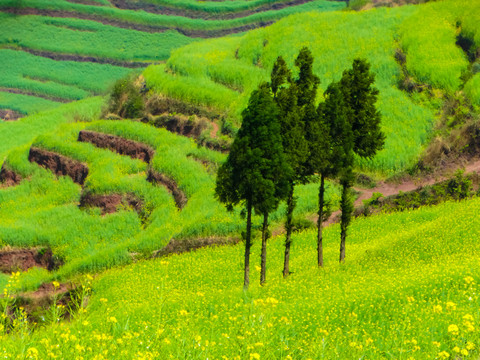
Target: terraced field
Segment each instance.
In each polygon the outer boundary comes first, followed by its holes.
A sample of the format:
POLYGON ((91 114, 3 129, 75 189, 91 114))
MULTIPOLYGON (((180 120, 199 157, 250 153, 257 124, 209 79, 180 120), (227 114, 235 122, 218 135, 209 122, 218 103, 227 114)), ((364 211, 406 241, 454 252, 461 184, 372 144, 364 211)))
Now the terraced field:
POLYGON ((292 13, 315 10, 331 11, 343 8, 343 3, 323 0, 304 1, 210 2, 157 3, 146 1, 91 1, 81 2, 61 0, 47 1, 27 0, 19 5, 17 1, 3 1, 0 5, 0 19, 2 26, 0 37, 0 58, 2 62, 0 90, 0 100, 1 118, 7 118, 6 111, 16 113, 10 119, 54 107, 61 103, 105 93, 112 83, 134 69, 147 67, 150 63, 165 61, 172 50, 205 37, 215 37, 240 32, 270 24, 276 20, 292 13))

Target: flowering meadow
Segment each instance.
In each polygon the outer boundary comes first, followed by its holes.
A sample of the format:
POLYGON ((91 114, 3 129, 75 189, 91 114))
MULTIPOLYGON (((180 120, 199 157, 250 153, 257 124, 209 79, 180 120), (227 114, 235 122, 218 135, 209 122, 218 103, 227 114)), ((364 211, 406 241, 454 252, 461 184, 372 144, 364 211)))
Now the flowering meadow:
MULTIPOLYGON (((315 232, 307 231, 295 235, 292 252, 292 275, 285 281, 281 276, 283 237, 275 237, 269 242, 266 286, 262 287, 255 281, 248 292, 241 291, 243 245, 203 249, 192 253, 136 263, 125 267, 110 270, 88 279, 90 295, 88 305, 69 322, 58 323, 32 332, 23 328, 9 335, 3 333, 0 344, 0 357, 7 359, 324 359, 475 359, 479 357, 480 335, 479 329, 480 313, 479 285, 480 225, 477 216, 480 209, 480 198, 465 201, 448 203, 413 211, 360 218, 353 222, 347 244, 347 262, 341 266, 337 262, 339 237, 338 225, 328 227, 325 232, 325 269, 315 268, 315 232)), ((259 242, 253 248, 253 263, 259 258, 259 242)), ((252 280, 259 277, 259 267, 253 265, 252 280)))

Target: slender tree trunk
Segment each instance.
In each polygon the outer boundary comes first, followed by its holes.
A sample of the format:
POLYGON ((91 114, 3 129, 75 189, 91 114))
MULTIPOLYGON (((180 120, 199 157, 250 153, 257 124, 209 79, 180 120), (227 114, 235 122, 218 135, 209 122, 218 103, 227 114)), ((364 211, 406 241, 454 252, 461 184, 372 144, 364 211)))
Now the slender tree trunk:
POLYGON ((262 240, 261 261, 261 270, 260 285, 264 285, 266 278, 266 257, 268 233, 268 212, 264 213, 264 218, 262 232, 262 240))
POLYGON ((340 263, 345 262, 345 247, 347 232, 348 227, 350 223, 353 210, 353 204, 352 199, 350 195, 350 185, 348 181, 342 182, 342 195, 340 205, 342 213, 341 216, 341 232, 340 255, 340 260, 339 258, 340 263))
POLYGON ((318 211, 317 230, 318 228, 317 237, 317 259, 319 267, 323 267, 324 263, 323 256, 323 236, 322 232, 323 228, 323 218, 324 198, 324 194, 325 190, 324 183, 325 178, 323 174, 321 174, 321 181, 319 191, 319 207, 318 211))
POLYGON ((251 224, 252 206, 251 199, 247 200, 247 226, 246 231, 245 254, 244 277, 244 290, 248 290, 249 284, 250 259, 251 239, 251 224))
POLYGON ((284 265, 283 274, 284 278, 288 277, 290 273, 289 268, 290 249, 291 245, 291 236, 293 224, 292 223, 293 215, 293 211, 295 206, 294 197, 294 187, 292 183, 287 200, 287 214, 285 227, 286 229, 285 254, 284 259, 284 265))

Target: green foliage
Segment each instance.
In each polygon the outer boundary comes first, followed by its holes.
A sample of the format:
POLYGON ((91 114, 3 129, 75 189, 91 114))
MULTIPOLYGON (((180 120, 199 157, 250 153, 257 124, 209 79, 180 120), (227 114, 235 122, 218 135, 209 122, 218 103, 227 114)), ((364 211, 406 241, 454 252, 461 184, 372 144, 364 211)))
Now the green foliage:
POLYGON ((465 84, 464 91, 471 100, 472 102, 478 106, 480 106, 480 72, 476 74, 465 84))
POLYGON ((365 59, 355 59, 353 63, 352 69, 344 71, 340 84, 340 88, 344 97, 347 110, 347 116, 351 124, 354 144, 353 151, 359 156, 363 158, 372 158, 377 152, 383 148, 385 140, 385 135, 380 128, 381 116, 376 107, 377 97, 379 92, 373 85, 375 76, 370 71, 370 65, 365 59))
POLYGON ((216 192, 221 202, 231 206, 235 205, 241 201, 247 201, 261 213, 270 212, 276 208, 280 199, 284 196, 287 180, 291 171, 285 163, 282 145, 279 120, 278 121, 279 112, 271 96, 269 88, 263 84, 259 89, 252 94, 248 106, 243 113, 243 120, 242 125, 233 143, 226 161, 221 167, 218 174, 216 192))
POLYGON ((129 77, 118 80, 113 87, 110 96, 108 108, 108 112, 116 114, 123 118, 137 118, 142 116, 144 108, 144 101, 139 88, 135 83, 135 76, 129 76, 129 77))

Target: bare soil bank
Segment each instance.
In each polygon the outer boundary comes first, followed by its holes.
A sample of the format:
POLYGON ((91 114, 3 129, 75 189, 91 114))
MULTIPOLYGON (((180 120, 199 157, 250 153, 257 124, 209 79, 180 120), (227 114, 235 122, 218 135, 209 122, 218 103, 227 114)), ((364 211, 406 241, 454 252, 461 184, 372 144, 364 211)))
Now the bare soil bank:
POLYGON ((34 147, 30 147, 29 158, 28 158, 30 162, 34 162, 50 170, 58 176, 70 176, 74 182, 78 184, 83 185, 88 174, 88 167, 80 162, 59 154, 38 148, 34 147))

